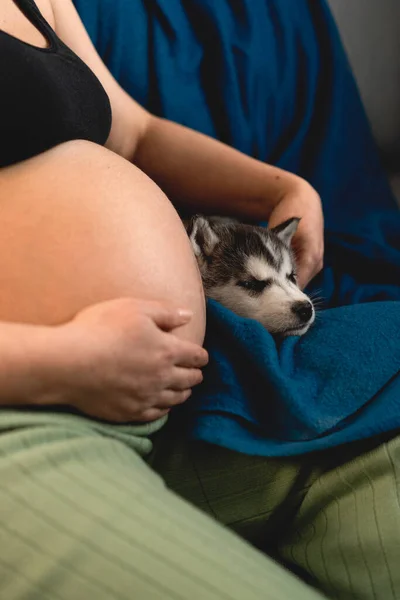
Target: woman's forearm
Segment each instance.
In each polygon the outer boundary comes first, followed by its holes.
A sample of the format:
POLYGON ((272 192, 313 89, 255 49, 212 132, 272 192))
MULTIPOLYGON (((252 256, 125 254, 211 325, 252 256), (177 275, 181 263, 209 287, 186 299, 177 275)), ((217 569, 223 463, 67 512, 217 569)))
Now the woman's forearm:
POLYGON ((207 213, 224 214, 256 220, 266 218, 281 199, 289 194, 296 193, 299 188, 308 186, 305 181, 293 174, 249 157, 234 149, 211 138, 166 120, 151 117, 145 133, 136 147, 134 162, 155 181, 176 204, 193 212, 198 211, 207 213))
POLYGON ((46 327, 31 325, 23 325, 0 322, 0 406, 36 405, 59 402, 53 392, 53 382, 64 377, 61 372, 65 369, 68 361, 62 348, 63 336, 59 334, 60 329, 56 327, 46 327))

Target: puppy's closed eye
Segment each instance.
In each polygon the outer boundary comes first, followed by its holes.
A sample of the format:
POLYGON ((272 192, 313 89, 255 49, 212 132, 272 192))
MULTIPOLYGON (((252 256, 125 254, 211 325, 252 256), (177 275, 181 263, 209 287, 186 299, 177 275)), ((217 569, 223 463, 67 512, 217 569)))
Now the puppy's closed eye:
POLYGON ((272 279, 261 280, 254 278, 244 280, 239 280, 237 283, 238 286, 250 291, 258 293, 262 293, 267 287, 271 286, 272 282, 272 279))
POLYGON ((286 276, 288 280, 296 285, 297 285, 297 279, 296 274, 293 270, 291 273, 286 276))

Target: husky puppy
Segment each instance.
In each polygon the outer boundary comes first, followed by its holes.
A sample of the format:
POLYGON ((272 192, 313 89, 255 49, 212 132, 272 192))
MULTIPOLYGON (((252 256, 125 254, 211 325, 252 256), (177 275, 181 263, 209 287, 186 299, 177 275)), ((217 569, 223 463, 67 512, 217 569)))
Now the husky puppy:
POLYGON ((241 316, 256 319, 271 333, 285 335, 304 335, 315 320, 315 311, 312 302, 298 287, 294 257, 290 246, 292 238, 297 229, 300 219, 292 218, 272 229, 240 223, 232 219, 196 215, 184 222, 200 270, 206 296, 216 300, 241 316))

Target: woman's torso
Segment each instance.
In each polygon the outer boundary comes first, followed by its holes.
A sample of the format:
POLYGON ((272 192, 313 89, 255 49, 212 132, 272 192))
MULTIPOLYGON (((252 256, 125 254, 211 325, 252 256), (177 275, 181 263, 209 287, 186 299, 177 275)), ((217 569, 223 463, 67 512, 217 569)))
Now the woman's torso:
POLYGON ((33 0, 1 0, 8 4, 0 10, 0 168, 27 159, 66 141, 81 139, 104 144, 108 137, 111 125, 111 109, 107 94, 94 74, 71 50, 64 45, 44 18, 33 0), (6 32, 2 29, 1 10, 9 11, 17 25, 6 32), (33 43, 23 40, 22 34, 26 40, 27 24, 32 26, 28 35, 33 43), (18 22, 24 31, 19 31, 18 22))

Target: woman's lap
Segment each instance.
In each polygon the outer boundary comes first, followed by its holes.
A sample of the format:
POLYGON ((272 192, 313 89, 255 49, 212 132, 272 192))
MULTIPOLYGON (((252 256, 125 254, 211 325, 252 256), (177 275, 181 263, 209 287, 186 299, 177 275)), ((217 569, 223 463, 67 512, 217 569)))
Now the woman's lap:
POLYGON ((277 535, 281 535, 288 520, 288 516, 294 516, 296 511, 312 481, 316 478, 320 470, 301 459, 282 459, 246 456, 224 448, 199 442, 188 442, 182 433, 183 427, 179 422, 170 420, 167 427, 156 434, 154 448, 148 461, 152 468, 161 475, 167 485, 181 496, 236 532, 256 546, 264 550, 269 549, 277 535))
POLYGON ((317 456, 273 460, 242 456, 220 448, 186 443, 175 421, 154 435, 155 447, 149 459, 153 472, 138 455, 149 451, 148 429, 98 425, 90 420, 68 414, 0 412, 0 515, 0 596, 6 600, 60 598, 204 598, 269 598, 314 598, 313 592, 278 565, 207 516, 205 512, 299 572, 333 598, 395 598, 400 596, 400 581, 398 572, 400 521, 397 492, 400 438, 317 456), (154 470, 158 471, 172 492, 168 490, 154 470))
POLYGON ((315 480, 308 490, 290 527, 279 541, 278 556, 301 569, 320 584, 325 593, 341 599, 353 598, 395 600, 400 597, 400 521, 399 498, 400 474, 400 437, 396 436, 362 453, 349 455, 347 460, 340 459, 340 453, 336 463, 337 467, 328 470, 315 480))
POLYGON ((400 597, 400 573, 397 566, 400 561, 400 517, 398 488, 400 484, 400 437, 365 441, 327 452, 307 456, 276 459, 239 455, 228 450, 203 444, 185 442, 179 423, 156 434, 156 443, 149 463, 161 475, 169 487, 262 550, 271 554, 292 570, 333 598, 394 599, 400 597))
POLYGON ((101 426, 88 419, 62 414, 2 412, 0 416, 0 475, 2 483, 0 490, 0 597, 5 600, 88 599, 174 599, 178 598, 225 599, 310 599, 319 597, 288 572, 166 488, 161 478, 148 467, 137 452, 147 452, 144 429, 101 426))

